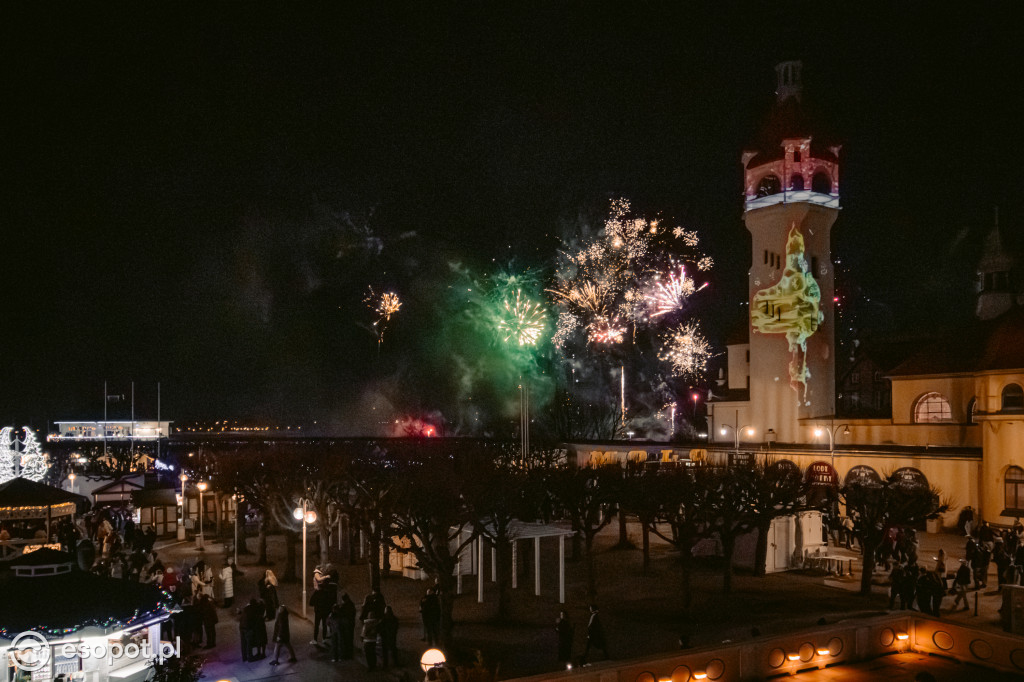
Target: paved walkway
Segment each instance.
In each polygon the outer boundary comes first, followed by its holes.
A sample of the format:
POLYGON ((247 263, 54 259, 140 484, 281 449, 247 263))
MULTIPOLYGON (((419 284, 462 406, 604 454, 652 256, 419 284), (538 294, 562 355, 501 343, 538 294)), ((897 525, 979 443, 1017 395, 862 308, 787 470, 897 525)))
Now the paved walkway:
MULTIPOLYGON (((757 633, 767 635, 813 626, 821 617, 831 622, 884 612, 887 605, 887 587, 879 583, 868 598, 858 594, 860 563, 856 553, 834 548, 829 551, 853 560, 854 578, 835 579, 810 570, 758 577, 737 573, 732 594, 722 594, 721 577, 712 563, 703 565, 693 579, 694 603, 688 614, 682 608, 677 555, 663 542, 653 541, 651 569, 644 573, 639 549, 614 550, 618 529, 610 527, 598 536, 596 561, 599 604, 615 658, 630 658, 678 650, 680 634, 685 634, 693 647, 743 640, 757 633)), ((476 577, 464 577, 464 593, 455 604, 457 654, 471 660, 474 650, 481 651, 487 664, 498 667, 502 679, 558 670, 554 622, 560 608, 566 608, 576 627, 574 655, 579 656, 584 645, 588 606, 584 561, 567 563, 567 604, 563 607, 557 601, 557 543, 542 547, 542 596, 534 596, 530 561, 521 560, 524 573, 514 594, 512 616, 507 622, 495 622, 496 588, 485 570, 485 603, 476 603, 476 577)), ((424 648, 417 606, 428 583, 393 577, 384 581, 382 592, 400 620, 399 647, 405 665, 395 670, 368 672, 358 647, 356 660, 333 664, 327 652, 310 645, 312 624, 293 614, 292 639, 300 660, 294 664, 269 665, 270 658, 252 663, 242 663, 235 612, 220 608, 217 649, 204 651, 206 680, 346 679, 375 681, 423 679, 417 663, 424 648)), ((978 595, 979 613, 958 613, 947 616, 973 626, 998 630, 1000 596, 993 589, 978 595)), ((921 534, 920 558, 924 564, 943 546, 950 568, 963 553, 963 537, 921 534)), ((338 563, 342 591, 347 591, 358 606, 369 589, 368 572, 364 564, 351 566, 338 563)), ((256 595, 255 582, 265 567, 254 566, 254 555, 240 555, 240 568, 246 573, 236 580, 236 609, 256 595)), ((198 557, 192 543, 169 543, 157 549, 165 563, 198 557)), ((297 614, 301 613, 301 584, 281 584, 279 598, 297 614)), ((271 568, 281 577, 284 552, 282 538, 273 537, 270 546, 271 568)), ((224 565, 223 545, 209 542, 205 558, 216 567, 224 565)), ((629 527, 632 540, 639 540, 638 528, 629 527)), ((316 564, 316 555, 310 554, 309 571, 316 564)), ((886 577, 879 572, 875 582, 882 583, 886 577)), ((946 597, 946 611, 953 597, 946 597)))

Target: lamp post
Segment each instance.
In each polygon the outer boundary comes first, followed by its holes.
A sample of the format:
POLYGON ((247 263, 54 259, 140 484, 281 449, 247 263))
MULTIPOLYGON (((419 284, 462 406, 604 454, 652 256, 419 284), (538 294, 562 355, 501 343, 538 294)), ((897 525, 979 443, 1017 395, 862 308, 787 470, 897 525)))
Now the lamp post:
POLYGON ((738 454, 740 443, 740 436, 741 432, 749 436, 753 436, 755 432, 754 426, 748 425, 744 425, 743 427, 737 428, 735 426, 727 424, 723 424, 720 429, 720 435, 726 435, 727 429, 732 430, 734 437, 734 446, 737 454, 738 454))
POLYGON ((315 523, 317 518, 316 512, 308 509, 308 501, 303 497, 300 501, 302 507, 296 507, 293 513, 294 519, 302 521, 302 613, 304 618, 306 618, 307 612, 307 525, 315 523))
POLYGON ((70 492, 74 494, 75 488, 75 483, 76 475, 72 472, 68 474, 68 478, 71 488, 70 492))
POLYGON ((186 539, 186 533, 185 524, 187 500, 186 495, 186 483, 188 476, 183 473, 178 477, 181 481, 182 510, 181 521, 178 531, 178 540, 182 541, 186 539))
POLYGON ((824 434, 828 434, 828 440, 830 455, 831 466, 835 472, 834 452, 835 440, 840 429, 843 429, 842 434, 847 436, 851 433, 848 424, 841 424, 833 428, 821 427, 815 427, 814 433, 816 437, 820 438, 824 434))
POLYGON ((206 481, 200 481, 197 485, 199 492, 199 534, 197 538, 197 547, 199 551, 204 551, 203 516, 204 516, 203 501, 203 492, 209 487, 206 481))
POLYGON ((238 567, 238 540, 239 528, 238 513, 239 509, 238 506, 241 499, 237 494, 233 494, 232 497, 234 504, 234 566, 238 567))

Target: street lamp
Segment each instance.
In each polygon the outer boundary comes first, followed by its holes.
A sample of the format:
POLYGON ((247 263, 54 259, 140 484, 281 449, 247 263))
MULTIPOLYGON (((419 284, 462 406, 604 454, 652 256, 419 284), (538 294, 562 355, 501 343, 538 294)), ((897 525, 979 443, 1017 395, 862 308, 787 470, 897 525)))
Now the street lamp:
POLYGON ((234 502, 234 560, 234 566, 238 567, 238 544, 239 524, 238 519, 239 503, 241 499, 239 495, 233 493, 232 498, 234 502))
POLYGON ((72 472, 68 474, 68 479, 70 483, 71 488, 70 492, 74 494, 75 488, 75 484, 74 482, 76 478, 76 475, 72 472))
POLYGON ((305 619, 307 612, 307 525, 315 523, 317 519, 316 512, 308 509, 308 501, 304 498, 300 499, 301 507, 296 507, 293 513, 294 519, 302 521, 302 610, 303 616, 305 619))
POLYGON ((208 485, 206 481, 200 481, 197 485, 199 492, 199 533, 197 537, 197 549, 200 551, 204 551, 203 516, 204 516, 203 501, 203 492, 207 489, 208 485))
POLYGON ((834 451, 835 443, 835 439, 840 429, 843 429, 842 435, 849 436, 851 432, 848 424, 842 424, 833 428, 819 427, 815 427, 814 433, 815 437, 820 438, 823 434, 827 434, 830 454, 831 466, 835 471, 834 451))
POLYGON ((182 505, 181 522, 178 531, 178 538, 180 542, 186 539, 185 521, 187 500, 186 495, 186 483, 188 476, 183 473, 178 477, 181 481, 181 489, 182 505))
POLYGON ((724 436, 727 432, 727 429, 732 430, 734 435, 735 449, 738 455, 740 443, 740 437, 741 433, 745 433, 748 436, 753 436, 755 432, 754 426, 746 425, 738 429, 735 426, 727 424, 723 424, 720 429, 720 434, 724 436))

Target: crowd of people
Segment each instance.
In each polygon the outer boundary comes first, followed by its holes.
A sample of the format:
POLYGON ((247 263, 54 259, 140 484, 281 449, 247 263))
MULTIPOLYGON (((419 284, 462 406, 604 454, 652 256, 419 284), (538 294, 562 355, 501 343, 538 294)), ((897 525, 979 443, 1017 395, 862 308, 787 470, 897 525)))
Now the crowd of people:
POLYGON ((936 616, 940 615, 943 600, 946 595, 955 596, 951 609, 967 611, 969 607, 967 594, 970 589, 978 590, 987 589, 992 565, 996 566, 997 587, 1000 591, 1005 584, 1024 585, 1024 527, 1018 519, 1011 528, 995 529, 984 521, 976 530, 976 536, 967 535, 964 550, 964 556, 954 565, 950 565, 944 551, 940 549, 930 568, 919 566, 917 553, 918 544, 914 530, 893 529, 880 551, 880 561, 885 561, 887 570, 891 563, 889 608, 895 608, 898 600, 900 609, 915 609, 936 616))

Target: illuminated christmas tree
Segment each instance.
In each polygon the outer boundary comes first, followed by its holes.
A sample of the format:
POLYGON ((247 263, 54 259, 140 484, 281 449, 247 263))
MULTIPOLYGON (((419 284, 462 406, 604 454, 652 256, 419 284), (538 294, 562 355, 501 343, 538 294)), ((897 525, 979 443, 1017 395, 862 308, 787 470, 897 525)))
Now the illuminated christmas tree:
POLYGON ((49 467, 46 456, 41 450, 40 445, 37 441, 34 434, 28 427, 24 427, 25 437, 22 443, 24 446, 24 450, 21 454, 21 467, 20 476, 37 482, 42 480, 46 473, 49 467))
POLYGON ((14 454, 11 447, 12 439, 11 433, 13 429, 12 427, 4 427, 0 432, 0 484, 3 484, 17 476, 17 471, 14 454))

